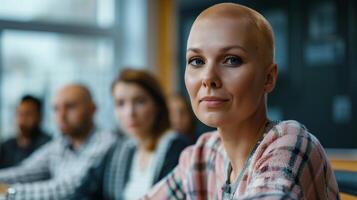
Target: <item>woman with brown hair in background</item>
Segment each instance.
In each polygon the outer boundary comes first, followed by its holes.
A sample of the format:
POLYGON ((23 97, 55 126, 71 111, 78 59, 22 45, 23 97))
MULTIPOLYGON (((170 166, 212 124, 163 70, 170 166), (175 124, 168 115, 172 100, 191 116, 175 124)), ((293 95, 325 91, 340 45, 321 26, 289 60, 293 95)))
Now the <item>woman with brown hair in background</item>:
POLYGON ((177 165, 180 152, 187 146, 187 142, 178 134, 170 130, 170 126, 168 108, 163 94, 157 80, 149 73, 143 70, 127 69, 123 69, 115 79, 112 85, 112 93, 115 105, 115 113, 124 135, 110 151, 102 162, 97 167, 92 169, 73 198, 74 199, 136 199, 144 194, 152 185, 156 183, 166 175, 177 165))

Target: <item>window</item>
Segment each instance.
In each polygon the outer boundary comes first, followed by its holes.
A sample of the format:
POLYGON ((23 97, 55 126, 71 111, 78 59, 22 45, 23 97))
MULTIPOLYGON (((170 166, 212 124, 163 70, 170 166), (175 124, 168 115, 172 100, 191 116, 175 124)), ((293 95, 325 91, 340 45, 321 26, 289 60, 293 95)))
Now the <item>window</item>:
POLYGON ((115 31, 120 30, 119 23, 117 18, 118 8, 127 3, 120 1, 120 6, 116 0, 64 0, 60 1, 50 0, 46 1, 38 0, 18 1, 0 0, 0 135, 1 141, 14 135, 16 131, 15 120, 15 111, 17 103, 24 94, 30 94, 40 97, 44 103, 44 116, 42 125, 51 135, 58 132, 54 121, 52 105, 55 92, 66 83, 81 83, 89 87, 97 104, 96 123, 100 128, 111 129, 116 126, 112 105, 110 90, 111 81, 118 70, 119 63, 117 58, 120 51, 119 43, 120 39, 115 31))
POLYGON ((113 67, 113 42, 109 39, 103 38, 71 36, 54 33, 49 33, 22 31, 4 31, 2 38, 2 46, 3 60, 1 86, 1 105, 0 103, 2 133, 7 134, 15 133, 15 109, 19 99, 24 94, 29 93, 43 98, 45 109, 43 125, 53 133, 56 129, 52 115, 52 104, 55 91, 60 87, 69 82, 78 82, 84 84, 89 87, 92 92, 96 102, 101 105, 98 109, 96 117, 99 124, 109 127, 113 125, 114 121, 108 120, 108 116, 111 116, 111 99, 109 86, 116 71, 113 67))
POLYGON ((62 1, 54 0, 30 0, 22 1, 4 0, 0 0, 0 18, 3 19, 21 21, 37 21, 48 22, 65 23, 85 25, 97 25, 101 27, 108 27, 113 25, 114 21, 114 0, 60 0, 62 1))

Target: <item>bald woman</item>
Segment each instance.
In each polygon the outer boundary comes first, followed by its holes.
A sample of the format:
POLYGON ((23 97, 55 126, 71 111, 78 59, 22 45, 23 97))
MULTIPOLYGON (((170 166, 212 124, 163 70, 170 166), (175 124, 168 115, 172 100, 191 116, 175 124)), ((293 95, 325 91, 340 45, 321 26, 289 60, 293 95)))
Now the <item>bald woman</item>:
POLYGON ((262 15, 251 9, 237 4, 226 3, 215 5, 203 11, 196 19, 191 29, 187 44, 185 82, 194 112, 198 119, 209 126, 218 128, 213 132, 203 134, 195 145, 185 150, 181 155, 179 165, 170 175, 147 194, 143 199, 275 199, 338 199, 338 189, 333 172, 322 147, 319 142, 303 125, 296 121, 271 121, 267 116, 267 95, 274 89, 277 78, 277 66, 274 60, 274 38, 272 28, 268 22, 262 15))

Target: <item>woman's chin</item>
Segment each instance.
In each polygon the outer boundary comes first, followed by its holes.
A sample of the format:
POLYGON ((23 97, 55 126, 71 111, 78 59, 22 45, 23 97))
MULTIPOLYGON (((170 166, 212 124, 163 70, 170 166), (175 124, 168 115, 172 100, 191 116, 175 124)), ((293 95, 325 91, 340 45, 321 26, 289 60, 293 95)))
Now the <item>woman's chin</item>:
POLYGON ((205 115, 207 116, 198 117, 199 120, 206 125, 211 127, 215 128, 219 127, 222 123, 224 121, 223 116, 215 115, 205 115))
POLYGON ((127 131, 128 135, 132 137, 136 137, 134 138, 140 137, 140 131, 134 128, 128 128, 127 131))

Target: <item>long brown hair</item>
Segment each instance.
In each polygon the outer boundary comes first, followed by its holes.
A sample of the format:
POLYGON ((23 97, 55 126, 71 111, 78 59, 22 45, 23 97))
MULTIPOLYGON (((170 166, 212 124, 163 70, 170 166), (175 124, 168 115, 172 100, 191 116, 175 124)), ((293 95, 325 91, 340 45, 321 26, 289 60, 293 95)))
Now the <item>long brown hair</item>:
POLYGON ((156 113, 153 125, 151 131, 153 135, 153 140, 148 148, 152 150, 155 149, 157 141, 160 137, 170 126, 169 116, 169 112, 165 97, 163 93, 159 83, 155 77, 147 71, 143 70, 126 68, 126 69, 121 70, 114 80, 111 87, 112 93, 116 84, 120 82, 136 84, 145 90, 152 98, 155 103, 156 109, 156 113))

